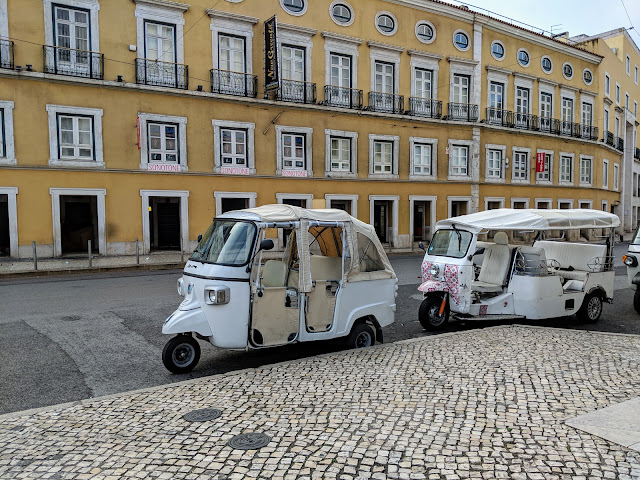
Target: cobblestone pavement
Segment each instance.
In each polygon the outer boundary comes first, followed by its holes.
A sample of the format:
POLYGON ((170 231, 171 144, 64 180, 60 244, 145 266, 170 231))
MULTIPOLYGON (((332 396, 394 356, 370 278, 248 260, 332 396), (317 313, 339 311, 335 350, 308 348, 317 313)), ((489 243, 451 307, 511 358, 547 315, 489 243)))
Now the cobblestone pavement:
POLYGON ((85 479, 156 478, 161 479, 324 478, 421 479, 494 478, 533 479, 640 478, 640 454, 564 425, 565 419, 640 396, 640 337, 540 328, 512 326, 434 336, 362 350, 342 352, 262 368, 205 378, 178 384, 0 417, 0 479, 85 479), (251 451, 234 450, 226 444, 235 434, 252 431, 263 432, 272 437, 268 447, 251 451), (186 412, 206 407, 220 408, 224 415, 208 423, 187 423, 182 417, 186 412))

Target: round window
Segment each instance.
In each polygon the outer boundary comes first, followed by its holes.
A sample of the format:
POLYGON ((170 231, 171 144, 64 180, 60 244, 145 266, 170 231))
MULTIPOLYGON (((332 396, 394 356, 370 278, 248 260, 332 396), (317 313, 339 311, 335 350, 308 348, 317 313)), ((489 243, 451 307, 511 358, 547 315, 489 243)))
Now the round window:
POLYGON ((551 72, 553 67, 551 59, 546 56, 542 58, 541 62, 541 66, 544 72, 549 73, 551 72))
POLYGON ((505 54, 505 50, 504 46, 500 43, 495 41, 492 45, 491 50, 493 57, 499 60, 503 59, 505 54))
POLYGON ((434 35, 434 30, 429 24, 425 23, 419 23, 416 29, 416 34, 419 40, 425 43, 429 43, 433 41, 434 35))
POLYGON ((305 4, 304 0, 282 0, 282 5, 284 9, 291 13, 297 14, 302 12, 305 8, 305 4))
POLYGON ((563 66, 563 74, 567 79, 571 79, 573 76, 573 68, 570 63, 565 63, 563 66))
POLYGON ((457 32, 454 36, 454 43, 457 48, 461 50, 465 50, 469 48, 469 39, 468 37, 465 33, 461 32, 457 32))
POLYGON ((385 14, 382 14, 378 16, 377 22, 377 26, 381 32, 388 34, 394 32, 395 28, 395 22, 393 18, 389 15, 385 14))
POLYGON ((525 67, 529 65, 530 61, 530 57, 528 52, 524 50, 520 50, 518 53, 518 61, 521 65, 525 67))
POLYGON ((590 85, 592 84, 593 80, 593 76, 592 72, 588 69, 585 69, 583 73, 583 79, 585 84, 590 85))
POLYGON ((345 24, 349 23, 352 19, 352 13, 350 8, 346 5, 341 3, 336 3, 332 8, 332 17, 336 22, 341 24, 345 24))

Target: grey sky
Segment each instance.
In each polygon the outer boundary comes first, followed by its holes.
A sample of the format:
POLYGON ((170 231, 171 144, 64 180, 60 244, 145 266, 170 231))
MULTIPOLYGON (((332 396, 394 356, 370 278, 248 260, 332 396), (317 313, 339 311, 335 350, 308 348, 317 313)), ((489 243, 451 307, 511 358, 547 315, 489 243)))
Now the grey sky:
MULTIPOLYGON (((630 31, 635 43, 640 45, 640 0, 492 0, 461 0, 466 4, 486 9, 526 23, 547 31, 551 30, 552 25, 563 24, 553 28, 554 33, 559 33, 568 30, 571 36, 582 34, 592 35, 621 27, 630 27, 630 22, 623 7, 623 1, 631 19, 638 31, 630 31)), ((450 3, 459 5, 461 2, 454 0, 445 0, 450 3)), ((483 13, 488 12, 478 10, 483 13)))

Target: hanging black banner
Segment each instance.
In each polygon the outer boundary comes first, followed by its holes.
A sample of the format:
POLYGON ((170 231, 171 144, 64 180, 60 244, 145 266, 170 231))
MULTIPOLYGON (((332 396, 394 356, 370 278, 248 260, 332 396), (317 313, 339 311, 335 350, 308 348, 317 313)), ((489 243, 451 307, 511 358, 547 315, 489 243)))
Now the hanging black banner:
POLYGON ((277 18, 275 15, 270 19, 265 22, 265 91, 269 91, 278 88, 279 84, 277 45, 277 18))

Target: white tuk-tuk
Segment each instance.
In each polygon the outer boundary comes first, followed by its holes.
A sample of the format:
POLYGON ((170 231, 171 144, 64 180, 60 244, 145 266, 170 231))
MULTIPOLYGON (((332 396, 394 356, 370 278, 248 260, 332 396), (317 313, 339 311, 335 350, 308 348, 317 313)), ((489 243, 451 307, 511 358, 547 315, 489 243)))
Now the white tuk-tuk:
POLYGON ((164 334, 175 335, 166 345, 163 352, 163 363, 172 373, 187 373, 195 367, 200 357, 200 349, 196 337, 218 347, 228 349, 255 349, 304 342, 345 337, 347 345, 355 348, 366 347, 383 340, 382 328, 394 322, 397 279, 373 227, 360 221, 341 210, 310 210, 287 205, 268 205, 256 208, 229 212, 215 218, 184 268, 183 277, 178 280, 178 292, 185 297, 178 309, 166 319, 162 330, 164 334))
POLYGON ((640 256, 640 224, 634 236, 633 240, 629 245, 627 254, 623 256, 623 261, 627 267, 627 275, 630 288, 635 291, 633 303, 636 312, 640 313, 640 289, 638 289, 638 285, 640 285, 640 266, 639 262, 640 256))
POLYGON ((621 223, 616 215, 594 210, 498 209, 447 219, 437 223, 435 233, 425 254, 422 266, 423 283, 418 287, 425 297, 419 309, 419 319, 424 329, 434 330, 445 326, 450 314, 460 320, 546 319, 577 314, 580 319, 587 322, 596 322, 601 315, 604 300, 611 304, 614 288, 613 253, 615 228, 621 223), (586 238, 600 241, 599 244, 575 241, 586 238), (488 235, 489 242, 479 242, 479 235, 488 235))

